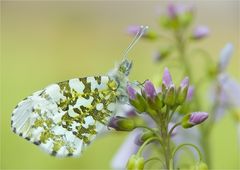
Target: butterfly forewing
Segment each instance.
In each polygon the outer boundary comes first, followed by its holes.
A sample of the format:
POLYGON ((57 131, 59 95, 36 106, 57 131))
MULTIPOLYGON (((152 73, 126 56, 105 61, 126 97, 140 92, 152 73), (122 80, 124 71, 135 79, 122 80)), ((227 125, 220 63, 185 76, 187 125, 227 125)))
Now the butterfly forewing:
POLYGON ((26 139, 37 145, 50 154, 58 156, 78 156, 82 151, 96 136, 106 124, 110 117, 114 113, 118 95, 117 90, 118 86, 117 82, 108 76, 96 76, 94 77, 77 78, 51 85, 42 90, 35 93, 25 99, 18 104, 12 114, 12 128, 14 132, 26 139))

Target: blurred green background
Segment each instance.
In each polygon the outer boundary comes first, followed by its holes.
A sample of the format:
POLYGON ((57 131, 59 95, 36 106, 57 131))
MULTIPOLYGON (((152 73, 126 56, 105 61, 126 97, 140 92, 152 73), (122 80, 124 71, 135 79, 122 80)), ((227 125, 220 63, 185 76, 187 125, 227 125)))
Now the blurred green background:
MULTIPOLYGON (((1 100, 1 133, 1 159, 0 164, 2 169, 109 169, 111 160, 127 133, 122 133, 104 136, 92 144, 80 158, 67 158, 61 159, 52 157, 41 151, 34 145, 12 133, 10 126, 11 112, 17 103, 30 94, 52 83, 77 77, 104 74, 112 68, 117 61, 121 60, 122 53, 128 45, 131 39, 124 31, 129 24, 142 24, 158 30, 157 15, 162 12, 167 5, 167 1, 91 1, 53 2, 1 1, 1 100)), ((240 80, 239 40, 240 36, 239 11, 239 1, 194 1, 197 11, 196 23, 209 26, 211 32, 209 38, 197 44, 208 51, 217 62, 219 51, 227 42, 232 42, 235 47, 234 56, 227 71, 240 80)), ((238 169, 240 160, 237 145, 236 125, 229 113, 215 125, 212 138, 211 147, 213 154, 213 167, 224 169, 238 169)), ((129 79, 142 81, 148 78, 151 79, 154 74, 162 74, 162 68, 152 62, 152 52, 160 45, 164 45, 164 41, 156 43, 151 43, 141 40, 129 55, 135 64, 129 79)), ((203 66, 195 63, 200 73, 203 66)), ((190 4, 192 1, 177 1, 190 4)))

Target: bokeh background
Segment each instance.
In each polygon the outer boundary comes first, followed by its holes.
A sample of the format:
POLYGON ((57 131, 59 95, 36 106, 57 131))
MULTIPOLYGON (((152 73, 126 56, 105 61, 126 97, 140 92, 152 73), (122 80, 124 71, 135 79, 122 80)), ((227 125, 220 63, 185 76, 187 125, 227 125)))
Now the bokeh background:
MULTIPOLYGON (((157 19, 158 14, 162 12, 167 5, 167 1, 86 1, 56 2, 45 1, 41 2, 21 1, 1 1, 1 92, 0 96, 1 106, 1 159, 0 164, 2 169, 110 169, 110 162, 127 133, 121 133, 103 136, 91 145, 80 158, 67 158, 61 159, 52 157, 39 150, 36 146, 29 143, 11 132, 10 125, 11 112, 17 103, 30 94, 52 83, 77 77, 104 74, 112 68, 117 61, 121 60, 122 53, 128 45, 131 39, 125 32, 127 26, 131 24, 142 24, 158 30, 157 19)), ((208 25, 211 31, 210 37, 196 44, 206 49, 217 62, 219 51, 228 42, 232 42, 235 47, 234 56, 227 71, 239 81, 240 61, 239 40, 240 36, 239 11, 240 1, 216 1, 177 1, 186 4, 193 3, 197 10, 196 24, 208 25)), ((211 147, 213 154, 213 167, 224 169, 238 169, 240 160, 237 145, 237 138, 236 125, 229 113, 215 125, 211 142, 211 147)), ((141 40, 129 54, 134 63, 130 79, 142 81, 146 79, 150 79, 156 74, 162 74, 162 67, 153 63, 151 55, 158 45, 164 45, 164 41, 156 43, 151 43, 141 40)), ((194 63, 200 73, 203 68, 201 64, 194 63)))

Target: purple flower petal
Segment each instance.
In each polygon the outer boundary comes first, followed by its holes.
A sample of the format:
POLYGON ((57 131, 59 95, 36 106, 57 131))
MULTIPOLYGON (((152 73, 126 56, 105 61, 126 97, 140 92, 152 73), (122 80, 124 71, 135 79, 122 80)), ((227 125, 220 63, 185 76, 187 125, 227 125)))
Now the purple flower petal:
POLYGON ((141 27, 138 25, 130 25, 127 29, 127 33, 134 36, 140 31, 141 27))
POLYGON ((208 118, 208 113, 204 112, 194 112, 192 113, 191 113, 190 117, 189 122, 195 125, 198 124, 202 123, 204 121, 208 118))
POLYGON ((117 124, 117 120, 120 119, 116 116, 112 116, 114 117, 111 117, 108 123, 108 127, 110 127, 116 129, 118 128, 117 124))
POLYGON ((227 43, 223 49, 221 50, 219 63, 219 67, 220 71, 224 71, 226 68, 232 56, 233 52, 233 45, 231 43, 227 43))
POLYGON ((147 80, 144 85, 144 91, 148 98, 149 97, 150 99, 154 99, 156 95, 156 91, 154 86, 151 81, 147 80))
POLYGON ((167 88, 171 86, 169 85, 172 85, 172 78, 170 73, 167 67, 164 69, 163 77, 162 78, 162 82, 167 88))
POLYGON ((231 78, 227 75, 226 74, 222 74, 218 77, 219 81, 219 82, 222 88, 222 95, 221 99, 222 103, 224 103, 230 107, 231 107, 235 108, 240 106, 240 86, 239 82, 238 82, 231 78))
POLYGON ((193 38, 197 39, 201 39, 205 37, 209 34, 209 30, 208 27, 204 26, 199 26, 195 28, 193 32, 193 38))
POLYGON ((133 108, 129 110, 125 113, 127 117, 132 117, 137 116, 136 110, 133 108))
POLYGON ((167 14, 170 18, 174 18, 177 17, 182 14, 188 12, 193 12, 193 8, 194 9, 192 5, 175 4, 172 4, 172 3, 168 5, 167 10, 167 14))
POLYGON ((189 86, 187 94, 187 101, 191 101, 194 94, 194 87, 193 86, 189 86))
POLYGON ((187 77, 185 77, 182 81, 180 85, 181 88, 185 88, 185 87, 189 86, 189 78, 187 77))
POLYGON ((136 96, 137 93, 133 87, 129 85, 127 85, 127 91, 130 99, 133 100, 137 97, 136 96))

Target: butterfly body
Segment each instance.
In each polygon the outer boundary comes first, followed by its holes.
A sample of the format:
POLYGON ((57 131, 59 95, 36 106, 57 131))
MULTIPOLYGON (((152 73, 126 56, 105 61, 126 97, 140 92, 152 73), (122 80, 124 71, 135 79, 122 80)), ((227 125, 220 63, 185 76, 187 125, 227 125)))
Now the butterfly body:
POLYGON ((35 144, 51 155, 62 157, 71 156, 79 156, 86 147, 91 143, 107 124, 111 117, 115 115, 119 105, 124 104, 128 102, 128 96, 126 92, 126 87, 128 83, 128 75, 131 69, 132 62, 127 59, 128 52, 145 32, 148 27, 146 26, 141 28, 123 55, 125 59, 110 72, 106 75, 102 76, 95 76, 80 78, 76 78, 58 83, 53 84, 41 90, 34 93, 23 100, 16 106, 12 114, 11 125, 13 132, 35 144))

